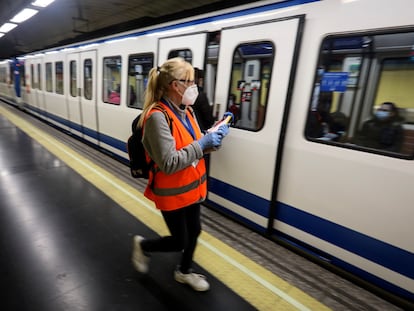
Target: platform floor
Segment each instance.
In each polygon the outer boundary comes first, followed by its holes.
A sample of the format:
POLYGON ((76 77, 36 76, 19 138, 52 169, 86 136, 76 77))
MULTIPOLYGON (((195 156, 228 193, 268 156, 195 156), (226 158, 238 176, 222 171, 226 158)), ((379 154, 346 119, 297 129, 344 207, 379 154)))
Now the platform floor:
POLYGON ((0 102, 0 208, 1 244, 0 259, 2 310, 71 310, 105 311, 152 310, 376 310, 403 310, 389 302, 318 266, 207 208, 203 208, 203 230, 195 256, 195 269, 207 276, 212 289, 204 293, 195 292, 187 286, 176 282, 172 276, 179 254, 157 254, 152 257, 149 274, 142 275, 135 271, 130 262, 132 236, 138 234, 149 237, 167 233, 160 214, 142 195, 142 183, 129 177, 129 169, 120 163, 17 109, 0 102))

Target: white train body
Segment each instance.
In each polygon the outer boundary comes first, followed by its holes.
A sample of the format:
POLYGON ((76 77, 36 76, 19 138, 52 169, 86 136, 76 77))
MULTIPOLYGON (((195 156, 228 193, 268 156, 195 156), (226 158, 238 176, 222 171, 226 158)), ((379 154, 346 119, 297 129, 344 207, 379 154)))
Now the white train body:
MULTIPOLYGON (((334 0, 324 1, 305 0, 301 1, 265 1, 91 41, 24 56, 25 77, 19 99, 27 110, 48 121, 111 152, 120 158, 127 159, 125 143, 131 131, 130 123, 141 110, 127 105, 131 100, 130 86, 136 91, 145 87, 145 73, 141 73, 146 55, 153 61, 152 66, 160 65, 175 51, 188 56, 194 67, 205 68, 205 88, 217 115, 221 116, 235 100, 240 113, 238 123, 232 128, 220 151, 211 155, 208 203, 212 206, 270 237, 282 238, 387 291, 410 300, 414 300, 414 190, 414 152, 408 139, 413 127, 414 100, 410 105, 406 98, 414 94, 404 83, 414 84, 414 65, 410 65, 409 45, 414 52, 414 2, 410 0, 380 1, 376 0, 334 0), (358 145, 353 140, 364 119, 368 118, 383 99, 396 102, 404 113, 404 150, 390 151, 358 145), (321 92, 330 93, 331 101, 329 112, 343 112, 348 122, 340 140, 330 139, 329 135, 313 137, 306 134, 310 113, 317 110, 311 100, 321 92), (120 96, 114 103, 108 102, 116 87, 120 96), (329 92, 322 88, 324 83, 335 84, 329 92), (318 70, 325 70, 319 85, 317 78, 318 70), (212 34, 220 34, 220 42, 213 42, 212 34), (400 88, 391 83, 397 81, 400 88)), ((6 99, 14 96, 11 79, 0 79, 1 96, 6 99)), ((11 62, 1 62, 2 73, 10 78, 11 62)))

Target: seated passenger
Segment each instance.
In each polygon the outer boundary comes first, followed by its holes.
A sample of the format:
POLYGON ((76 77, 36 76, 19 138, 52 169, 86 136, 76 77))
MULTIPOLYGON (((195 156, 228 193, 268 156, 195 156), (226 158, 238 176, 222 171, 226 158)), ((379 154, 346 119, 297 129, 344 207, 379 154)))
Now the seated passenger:
POLYGON ((134 106, 136 101, 136 94, 133 86, 131 85, 129 85, 129 94, 130 106, 134 106))
POLYGON ((364 122, 361 132, 358 134, 355 142, 360 145, 372 148, 396 152, 400 151, 403 139, 403 130, 402 123, 403 119, 399 115, 397 106, 391 102, 384 102, 375 113, 374 117, 364 122))
POLYGON ((193 106, 193 109, 195 114, 201 130, 204 132, 208 129, 213 125, 215 120, 213 116, 213 108, 210 104, 207 95, 203 90, 204 74, 203 70, 197 69, 199 68, 194 68, 195 72, 195 82, 197 85, 198 92, 198 96, 193 106))
POLYGON ((229 96, 227 107, 228 107, 228 111, 232 112, 234 118, 233 122, 235 125, 240 118, 240 104, 236 103, 236 95, 232 93, 229 96))
POLYGON ((330 132, 330 126, 332 123, 332 118, 330 112, 331 105, 332 99, 332 92, 321 92, 318 96, 318 98, 316 102, 312 104, 311 110, 309 111, 305 133, 308 138, 322 138, 330 132))
POLYGON ((119 105, 120 103, 120 96, 119 92, 113 91, 109 94, 108 102, 114 104, 119 105))
POLYGON ((331 113, 330 118, 331 116, 330 132, 335 134, 339 136, 334 140, 339 141, 341 141, 340 140, 346 132, 348 128, 349 123, 349 119, 344 113, 339 111, 334 111, 336 112, 331 113))

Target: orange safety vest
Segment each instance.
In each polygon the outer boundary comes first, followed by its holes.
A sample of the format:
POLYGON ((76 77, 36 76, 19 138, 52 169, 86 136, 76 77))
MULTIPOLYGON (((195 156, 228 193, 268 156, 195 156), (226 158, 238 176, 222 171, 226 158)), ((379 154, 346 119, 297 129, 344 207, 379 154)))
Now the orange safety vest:
MULTIPOLYGON (((153 201, 158 209, 165 211, 173 210, 188 206, 205 199, 207 194, 207 178, 204 157, 198 160, 196 165, 191 165, 181 170, 169 175, 159 170, 156 164, 154 170, 150 170, 148 183, 144 193, 147 198, 153 201)), ((176 143, 176 150, 179 150, 193 142, 194 139, 179 119, 163 102, 158 102, 166 111, 172 121, 171 127, 171 131, 176 143)), ((190 111, 187 108, 187 115, 193 128, 197 140, 201 138, 202 134, 190 111)), ((148 116, 153 113, 160 110, 152 109, 148 116)), ((147 160, 149 160, 148 153, 147 160)))

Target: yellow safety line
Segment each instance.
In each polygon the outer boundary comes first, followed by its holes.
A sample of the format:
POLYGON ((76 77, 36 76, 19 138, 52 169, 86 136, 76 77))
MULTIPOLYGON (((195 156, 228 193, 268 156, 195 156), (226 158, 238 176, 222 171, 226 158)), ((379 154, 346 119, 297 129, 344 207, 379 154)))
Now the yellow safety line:
MULTIPOLYGON (((331 310, 321 303, 277 276, 211 235, 203 231, 199 239, 199 243, 195 255, 195 261, 210 273, 259 310, 304 310, 321 310, 331 310)), ((158 210, 153 206, 152 202, 145 198, 141 192, 116 177, 74 151, 51 136, 19 117, 10 110, 0 106, 0 113, 46 148, 73 169, 107 195, 127 211, 147 226, 160 235, 168 234, 167 229, 158 210)))

